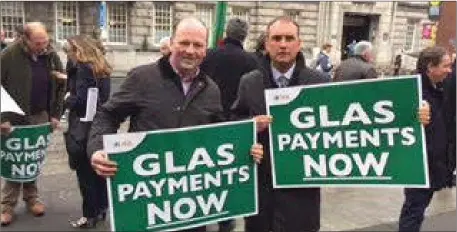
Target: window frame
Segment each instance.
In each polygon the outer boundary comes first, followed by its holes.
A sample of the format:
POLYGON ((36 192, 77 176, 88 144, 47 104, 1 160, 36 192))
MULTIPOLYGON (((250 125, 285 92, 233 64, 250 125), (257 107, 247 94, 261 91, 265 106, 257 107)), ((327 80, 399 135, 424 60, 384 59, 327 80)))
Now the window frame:
POLYGON ((128 45, 129 41, 129 4, 128 2, 108 1, 105 3, 107 4, 106 17, 106 24, 107 36, 106 40, 103 44, 110 45, 128 45), (117 4, 124 4, 125 8, 125 42, 116 42, 110 41, 111 22, 110 17, 110 10, 112 6, 117 4))
MULTIPOLYGON (((65 41, 66 40, 65 38, 59 39, 58 37, 59 33, 58 28, 59 28, 58 17, 58 7, 59 3, 62 4, 68 3, 72 3, 73 2, 62 1, 60 2, 54 2, 55 20, 55 41, 59 43, 61 43, 65 41)), ((79 4, 76 0, 75 2, 76 10, 76 31, 75 35, 78 35, 80 32, 79 12, 79 4)))
POLYGON ((300 17, 300 10, 292 9, 285 9, 284 12, 284 16, 286 16, 290 18, 297 23, 299 23, 300 17), (292 16, 292 13, 297 14, 292 16))
POLYGON ((421 32, 418 30, 421 30, 420 25, 420 19, 412 18, 408 18, 407 20, 405 33, 404 36, 404 40, 403 47, 404 51, 410 52, 419 51, 421 46, 421 32), (413 31, 411 38, 412 38, 410 48, 407 48, 408 34, 409 33, 408 29, 412 24, 413 28, 414 26, 413 31))
MULTIPOLYGON (((160 46, 160 40, 163 38, 159 38, 159 39, 156 44, 155 38, 156 32, 156 15, 157 5, 159 4, 168 5, 170 14, 169 34, 170 38, 173 33, 173 27, 174 19, 173 14, 174 16, 174 11, 173 4, 170 2, 153 2, 153 21, 152 30, 153 46, 158 47, 160 46)), ((163 25, 164 24, 160 25, 163 26, 163 25)))
MULTIPOLYGON (((11 3, 17 4, 19 3, 20 4, 20 8, 22 15, 21 13, 22 22, 22 26, 26 25, 25 24, 25 9, 24 2, 13 2, 11 3)), ((5 32, 5 42, 10 42, 14 41, 14 37, 7 37, 5 32)), ((0 29, 3 30, 4 30, 4 26, 3 28, 4 23, 2 19, 0 17, 0 29)), ((19 16, 11 16, 12 15, 8 16, 5 17, 19 17, 19 16)), ((9 3, 11 2, 2 2, 5 3, 9 3)), ((14 33, 14 27, 13 29, 13 35, 14 33)), ((15 27, 19 25, 18 23, 15 27)), ((1 10, 0 12, 1 14, 1 10)))
POLYGON ((216 8, 215 4, 205 3, 196 3, 196 8, 194 13, 195 14, 193 15, 203 21, 208 30, 208 37, 207 46, 208 48, 211 44, 213 36, 213 26, 216 20, 216 8), (199 7, 205 7, 211 8, 211 22, 209 26, 204 20, 202 20, 202 19, 198 13, 199 11, 198 12, 199 7))

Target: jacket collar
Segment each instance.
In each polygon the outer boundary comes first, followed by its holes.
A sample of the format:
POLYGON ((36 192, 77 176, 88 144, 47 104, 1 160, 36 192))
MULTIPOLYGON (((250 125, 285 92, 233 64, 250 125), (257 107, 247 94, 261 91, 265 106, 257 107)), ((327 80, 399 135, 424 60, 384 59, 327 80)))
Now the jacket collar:
MULTIPOLYGON (((274 80, 271 67, 271 59, 269 55, 267 54, 262 57, 261 62, 261 66, 262 70, 261 70, 264 74, 264 81, 265 87, 272 87, 277 86, 276 82, 274 80)), ((301 70, 305 68, 305 62, 303 54, 300 51, 297 55, 296 59, 295 68, 289 83, 290 86, 296 85, 298 82, 298 76, 301 70)))
POLYGON ((224 44, 225 46, 230 45, 234 45, 232 46, 238 47, 242 49, 243 49, 243 43, 242 45, 241 41, 228 37, 227 36, 224 40, 224 44))
MULTIPOLYGON (((181 78, 174 70, 169 61, 169 55, 160 58, 157 63, 161 73, 164 78, 172 80, 182 91, 182 85, 181 78)), ((205 87, 207 84, 207 76, 201 70, 193 81, 193 83, 202 83, 205 87)))
POLYGON ((428 90, 429 91, 433 93, 440 94, 443 92, 443 83, 440 83, 434 84, 426 74, 421 74, 421 76, 423 88, 428 90))

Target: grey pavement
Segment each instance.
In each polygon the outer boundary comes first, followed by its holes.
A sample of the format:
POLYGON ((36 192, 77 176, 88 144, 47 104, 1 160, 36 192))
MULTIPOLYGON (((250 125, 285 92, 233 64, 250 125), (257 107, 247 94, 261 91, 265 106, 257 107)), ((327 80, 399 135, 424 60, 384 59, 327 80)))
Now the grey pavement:
MULTIPOLYGON (((325 188, 322 190, 321 231, 396 231, 398 218, 403 199, 402 188, 389 188, 385 189, 375 188, 325 188)), ((78 218, 81 214, 80 197, 75 173, 68 168, 67 157, 63 145, 62 131, 54 133, 52 143, 49 148, 49 154, 43 172, 38 182, 41 196, 47 207, 46 215, 37 219, 26 211, 22 201, 16 208, 16 219, 11 226, 0 228, 4 231, 75 231, 69 225, 68 220, 78 218)), ((456 189, 445 189, 436 193, 426 213, 426 218, 422 231, 456 231, 456 189)), ((110 223, 106 222, 95 229, 99 231, 108 231, 110 223)), ((236 231, 242 231, 244 221, 240 219, 237 223, 236 231)), ((215 231, 216 227, 210 226, 211 231, 215 231)))

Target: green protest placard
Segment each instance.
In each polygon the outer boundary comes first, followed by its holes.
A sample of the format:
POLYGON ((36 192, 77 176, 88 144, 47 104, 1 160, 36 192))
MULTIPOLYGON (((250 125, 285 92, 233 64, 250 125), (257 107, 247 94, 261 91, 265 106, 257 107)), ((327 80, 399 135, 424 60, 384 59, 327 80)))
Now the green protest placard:
POLYGON ((50 142, 51 134, 51 128, 49 123, 44 124, 29 126, 13 126, 14 130, 7 136, 1 136, 1 144, 0 165, 1 175, 4 179, 15 182, 27 182, 35 180, 39 176, 46 157, 46 150, 50 142))
POLYGON ((418 121, 417 112, 422 98, 421 94, 420 80, 417 75, 392 78, 338 83, 280 89, 266 90, 266 97, 268 114, 272 115, 274 120, 270 128, 270 146, 272 163, 273 183, 275 188, 294 188, 320 186, 386 187, 390 186, 425 187, 429 186, 423 127, 418 121))
POLYGON ((253 120, 232 122, 185 128, 139 133, 108 135, 103 136, 104 148, 108 153, 110 159, 118 163, 118 171, 114 177, 108 179, 108 190, 111 213, 111 227, 113 231, 174 231, 208 224, 227 219, 252 215, 257 213, 257 178, 256 166, 250 153, 251 147, 255 140, 255 125, 253 120))

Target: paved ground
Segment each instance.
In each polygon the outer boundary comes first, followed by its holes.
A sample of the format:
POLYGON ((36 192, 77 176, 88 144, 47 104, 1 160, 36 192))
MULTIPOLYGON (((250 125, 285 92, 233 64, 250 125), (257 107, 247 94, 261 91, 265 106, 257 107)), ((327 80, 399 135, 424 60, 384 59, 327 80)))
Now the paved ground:
MULTIPOLYGON (((367 188, 354 189, 346 188, 328 188, 322 190, 322 231, 396 231, 398 217, 403 200, 402 189, 394 188, 385 189, 367 188)), ((39 186, 42 198, 48 207, 47 214, 40 218, 35 218, 25 211, 24 204, 20 203, 16 210, 17 216, 15 223, 6 228, 2 228, 2 231, 71 231, 67 220, 79 217, 81 212, 80 199, 75 173, 70 171, 67 164, 67 156, 63 148, 62 132, 54 132, 53 143, 49 149, 49 154, 42 175, 39 180, 39 186)), ((427 218, 423 227, 423 231, 456 231, 456 194, 455 188, 441 191, 436 194, 426 214, 427 218)), ((242 231, 243 221, 238 219, 236 231, 242 231)), ((109 230, 108 222, 96 229, 98 230, 109 230)))

